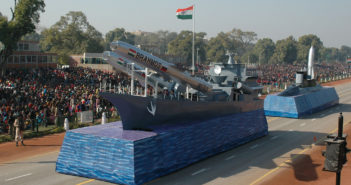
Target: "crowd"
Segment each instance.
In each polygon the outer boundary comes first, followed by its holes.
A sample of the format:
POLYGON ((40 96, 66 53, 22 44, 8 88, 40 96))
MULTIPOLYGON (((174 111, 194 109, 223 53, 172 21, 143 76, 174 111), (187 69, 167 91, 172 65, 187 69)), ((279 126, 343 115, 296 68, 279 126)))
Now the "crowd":
MULTIPOLYGON (((257 70, 260 72, 258 82, 264 85, 275 85, 279 86, 281 84, 291 84, 295 82, 295 75, 297 71, 306 70, 308 65, 294 65, 288 64, 284 65, 274 64, 267 64, 265 65, 258 66, 257 70)), ((342 63, 338 62, 332 63, 323 63, 314 65, 314 71, 317 75, 316 77, 317 79, 333 77, 344 74, 348 73, 348 68, 347 64, 342 63)))
POLYGON ((25 123, 25 128, 30 128, 33 130, 41 125, 45 126, 56 123, 63 117, 72 117, 78 112, 89 110, 93 111, 96 118, 100 118, 103 111, 109 115, 116 114, 116 111, 110 103, 100 97, 98 93, 102 83, 119 84, 123 85, 127 83, 128 77, 121 74, 115 75, 96 70, 80 68, 68 68, 66 69, 41 69, 19 70, 9 70, 2 76, 0 76, 0 132, 5 132, 9 131, 16 118, 20 117, 20 121, 25 123))

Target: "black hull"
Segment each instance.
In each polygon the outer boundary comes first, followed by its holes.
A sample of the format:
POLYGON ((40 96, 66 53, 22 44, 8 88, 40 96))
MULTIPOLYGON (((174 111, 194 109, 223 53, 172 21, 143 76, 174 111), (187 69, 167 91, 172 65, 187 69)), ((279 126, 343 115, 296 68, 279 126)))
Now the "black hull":
POLYGON ((112 103, 117 108, 122 120, 124 130, 150 130, 156 125, 177 123, 191 121, 197 121, 229 115, 261 109, 263 109, 263 100, 232 102, 227 101, 221 102, 205 102, 183 101, 178 101, 155 99, 151 97, 143 97, 110 93, 100 93, 100 95, 112 103), (153 114, 152 103, 155 110, 154 115, 153 114))

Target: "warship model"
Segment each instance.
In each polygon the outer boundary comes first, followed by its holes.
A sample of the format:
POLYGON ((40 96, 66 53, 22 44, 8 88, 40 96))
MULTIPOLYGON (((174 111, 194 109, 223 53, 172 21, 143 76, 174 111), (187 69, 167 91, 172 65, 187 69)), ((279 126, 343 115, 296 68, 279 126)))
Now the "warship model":
MULTIPOLYGON (((188 73, 179 71, 174 65, 163 60, 125 42, 118 41, 111 43, 111 49, 113 54, 108 55, 120 59, 112 62, 128 61, 144 68, 155 71, 158 77, 154 81, 162 82, 165 90, 163 94, 146 97, 131 95, 102 92, 100 95, 110 101, 117 109, 121 117, 124 130, 153 130, 154 126, 164 124, 174 124, 195 121, 207 120, 213 118, 258 110, 263 109, 263 100, 258 98, 259 91, 263 88, 256 83, 256 78, 252 77, 246 76, 246 69, 244 64, 235 64, 230 54, 228 63, 212 63, 209 68, 207 79, 203 79, 192 76, 188 73)), ((145 69, 144 78, 150 76, 145 69)), ((156 93, 158 87, 153 84, 152 86, 156 89, 156 93)), ((152 81, 149 81, 149 85, 152 81)))
MULTIPOLYGON (((145 78, 145 86, 156 84, 152 86, 157 90, 160 86, 168 94, 156 94, 148 96, 109 93, 104 92, 100 94, 115 105, 123 121, 71 130, 67 132, 56 164, 56 171, 60 173, 75 175, 121 184, 136 185, 145 183, 183 168, 198 161, 228 150, 268 134, 268 127, 263 108, 263 100, 258 99, 258 93, 262 87, 257 87, 255 78, 246 76, 246 69, 244 64, 234 64, 231 56, 227 64, 217 63, 212 64, 207 72, 207 79, 201 79, 182 72, 176 69, 175 66, 126 43, 116 42, 112 44, 113 54, 108 52, 106 57, 116 68, 129 65, 137 69, 132 68, 131 78, 138 80, 145 78), (151 70, 153 75, 148 74, 151 70)), ((119 68, 122 72, 129 73, 127 68, 119 68)))

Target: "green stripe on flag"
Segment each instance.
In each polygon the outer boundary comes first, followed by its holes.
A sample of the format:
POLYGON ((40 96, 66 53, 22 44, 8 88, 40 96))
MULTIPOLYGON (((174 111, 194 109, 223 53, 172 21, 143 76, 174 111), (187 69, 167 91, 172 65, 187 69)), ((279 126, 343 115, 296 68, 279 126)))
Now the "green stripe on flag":
POLYGON ((178 19, 192 19, 192 15, 176 15, 178 19))

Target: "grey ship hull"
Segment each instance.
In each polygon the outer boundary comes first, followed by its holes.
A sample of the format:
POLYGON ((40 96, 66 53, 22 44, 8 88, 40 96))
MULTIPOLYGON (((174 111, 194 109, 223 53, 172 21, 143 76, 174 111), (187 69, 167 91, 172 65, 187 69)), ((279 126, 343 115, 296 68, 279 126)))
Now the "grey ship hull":
POLYGON ((242 101, 234 102, 225 101, 211 102, 205 101, 201 102, 187 101, 181 101, 157 99, 150 97, 143 97, 110 93, 100 93, 100 95, 112 103, 117 108, 122 120, 123 128, 125 130, 152 130, 153 126, 164 124, 174 124, 195 121, 207 120, 213 118, 229 115, 263 109, 263 100, 242 101))

